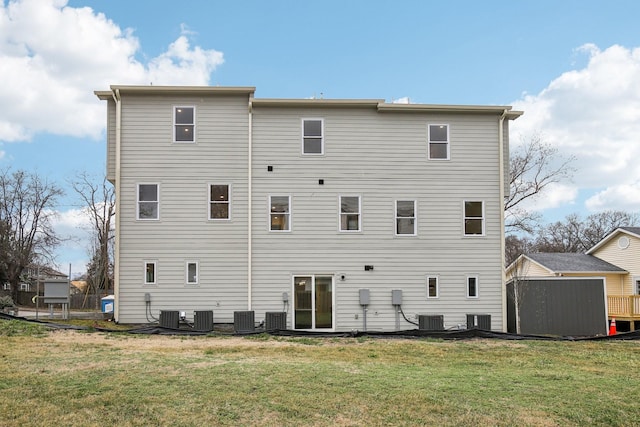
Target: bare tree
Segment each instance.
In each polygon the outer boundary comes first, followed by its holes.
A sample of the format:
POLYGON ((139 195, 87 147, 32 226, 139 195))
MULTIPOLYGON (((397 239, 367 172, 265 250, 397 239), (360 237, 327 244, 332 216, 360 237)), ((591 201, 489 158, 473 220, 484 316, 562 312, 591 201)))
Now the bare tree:
POLYGON ((21 274, 26 267, 37 259, 53 261, 53 250, 60 240, 56 235, 50 220, 56 214, 53 209, 59 197, 63 195, 63 191, 56 185, 48 182, 34 173, 29 173, 21 170, 13 171, 6 169, 0 172, 0 271, 0 276, 4 276, 11 286, 11 295, 14 301, 17 301, 21 274))
POLYGON ((113 220, 115 213, 115 199, 113 186, 104 178, 99 183, 85 172, 79 174, 71 184, 76 193, 81 197, 84 205, 84 210, 91 221, 94 245, 91 249, 91 260, 88 266, 87 281, 97 295, 99 289, 110 289, 112 284, 112 260, 113 220))
POLYGON ((536 134, 518 150, 512 153, 510 160, 510 192, 504 203, 505 217, 505 226, 507 231, 524 231, 531 234, 540 218, 539 215, 522 207, 523 202, 536 197, 549 185, 572 177, 574 170, 570 164, 576 159, 572 156, 565 158, 560 156, 557 149, 543 140, 541 134, 536 134))
POLYGON ((536 251, 541 252, 565 252, 582 253, 588 250, 617 228, 627 226, 635 226, 639 220, 637 214, 632 214, 621 211, 605 211, 587 216, 584 220, 577 214, 568 215, 564 221, 559 221, 542 228, 541 229, 535 243, 536 251))

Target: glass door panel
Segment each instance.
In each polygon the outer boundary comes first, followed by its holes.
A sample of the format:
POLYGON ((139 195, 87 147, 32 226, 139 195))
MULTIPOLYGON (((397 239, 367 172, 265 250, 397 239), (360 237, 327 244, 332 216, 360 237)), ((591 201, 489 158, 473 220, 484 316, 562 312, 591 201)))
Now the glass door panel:
POLYGON ((312 277, 308 277, 294 277, 294 303, 295 329, 310 329, 313 327, 312 316, 312 289, 313 285, 312 281, 312 277))
POLYGON ((332 304, 332 276, 315 276, 315 328, 325 328, 329 329, 333 327, 332 316, 333 309, 332 304))

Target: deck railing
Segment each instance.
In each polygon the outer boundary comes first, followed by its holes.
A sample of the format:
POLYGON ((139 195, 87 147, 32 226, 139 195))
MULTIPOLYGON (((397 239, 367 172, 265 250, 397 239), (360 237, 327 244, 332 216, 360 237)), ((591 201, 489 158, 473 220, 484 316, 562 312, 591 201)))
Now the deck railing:
POLYGON ((613 317, 617 316, 622 317, 635 317, 640 318, 640 295, 626 296, 614 296, 611 295, 607 296, 609 317, 613 317))

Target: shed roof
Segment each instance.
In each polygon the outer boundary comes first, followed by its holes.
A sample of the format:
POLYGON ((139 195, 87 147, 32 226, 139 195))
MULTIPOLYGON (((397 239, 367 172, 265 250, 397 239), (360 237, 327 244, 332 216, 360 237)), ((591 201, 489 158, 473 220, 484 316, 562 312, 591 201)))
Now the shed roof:
POLYGON ((596 257, 591 255, 576 253, 532 253, 525 256, 547 269, 555 273, 596 273, 623 274, 627 271, 623 269, 596 257))

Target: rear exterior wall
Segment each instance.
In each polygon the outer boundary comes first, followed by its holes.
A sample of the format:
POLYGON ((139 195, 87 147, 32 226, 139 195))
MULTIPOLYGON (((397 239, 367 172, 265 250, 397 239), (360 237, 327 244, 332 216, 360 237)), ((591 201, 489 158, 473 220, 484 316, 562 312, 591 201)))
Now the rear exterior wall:
MULTIPOLYGON (((496 115, 403 113, 381 113, 372 108, 350 109, 306 109, 253 107, 253 269, 252 306, 260 320, 266 312, 288 309, 288 326, 292 326, 292 300, 287 307, 282 301, 282 293, 293 294, 293 276, 315 274, 334 276, 336 330, 364 329, 363 312, 358 299, 358 289, 369 289, 371 298, 367 314, 367 330, 391 330, 395 328, 396 309, 391 303, 391 289, 403 291, 402 309, 409 320, 416 321, 416 314, 444 314, 445 329, 465 326, 467 314, 491 314, 492 329, 503 330, 501 242, 502 203, 500 199, 499 120, 496 115), (448 124, 450 131, 450 160, 427 160, 427 124, 448 124), (358 195, 361 199, 361 232, 349 233, 339 231, 339 199, 341 195, 358 195), (324 155, 302 155, 302 118, 319 118, 324 121, 324 155), (291 196, 291 232, 273 232, 269 230, 269 195, 291 196), (416 200, 417 236, 396 236, 395 231, 395 200, 416 200), (464 236, 463 202, 484 201, 485 236, 475 237, 464 236), (466 279, 476 275, 479 282, 479 298, 467 298, 466 279), (427 298, 427 276, 437 276, 439 284, 438 298, 427 298), (364 265, 373 265, 373 270, 365 271, 364 265)), ((401 329, 416 327, 401 319, 401 329)))
POLYGON ((122 96, 122 125, 120 190, 119 297, 116 307, 118 321, 125 323, 142 323, 158 318, 160 310, 180 310, 192 318, 194 310, 215 310, 216 321, 233 319, 233 311, 247 308, 247 184, 248 168, 247 161, 249 126, 248 96, 217 95, 206 97, 129 96, 122 96), (173 112, 174 106, 195 106, 196 143, 173 143, 173 112), (159 220, 139 220, 136 213, 137 185, 142 184, 159 184, 159 220), (230 220, 214 221, 208 219, 209 184, 230 184, 230 220), (186 262, 197 262, 199 267, 198 285, 186 284, 186 262), (156 283, 150 286, 144 283, 146 261, 156 263, 156 283), (147 292, 152 300, 147 310, 144 299, 147 292))

